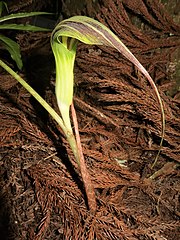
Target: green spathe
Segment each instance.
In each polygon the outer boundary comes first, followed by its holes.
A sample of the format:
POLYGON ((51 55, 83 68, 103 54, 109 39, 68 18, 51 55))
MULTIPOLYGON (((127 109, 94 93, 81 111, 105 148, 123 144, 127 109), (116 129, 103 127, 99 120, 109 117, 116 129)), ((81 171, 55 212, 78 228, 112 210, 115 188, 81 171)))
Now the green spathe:
POLYGON ((74 75, 73 73, 74 65, 76 50, 76 46, 72 46, 74 47, 70 51, 67 47, 67 45, 57 41, 57 39, 55 39, 51 44, 53 52, 55 57, 56 69, 56 79, 55 90, 58 106, 62 116, 64 123, 68 129, 68 130, 72 132, 72 131, 69 114, 69 108, 72 102, 73 94, 73 89, 74 75))

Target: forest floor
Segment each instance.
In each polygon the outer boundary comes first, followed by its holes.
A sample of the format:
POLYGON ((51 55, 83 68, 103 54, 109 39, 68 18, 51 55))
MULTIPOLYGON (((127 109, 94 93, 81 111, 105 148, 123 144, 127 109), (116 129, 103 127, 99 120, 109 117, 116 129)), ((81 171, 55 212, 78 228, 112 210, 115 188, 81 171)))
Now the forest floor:
MULTIPOLYGON (((152 165, 157 154, 161 136, 161 116, 159 106, 154 93, 145 77, 141 75, 133 65, 114 49, 101 46, 89 46, 80 43, 78 47, 75 68, 74 104, 77 112, 81 141, 86 162, 95 190, 97 202, 97 212, 93 216, 88 209, 84 188, 77 164, 61 130, 45 111, 15 79, 0 69, 0 174, 0 233, 1 239, 26 240, 84 239, 157 240, 179 240, 180 226, 180 101, 179 83, 180 27, 178 25, 178 0, 169 14, 166 10, 167 2, 162 4, 157 0, 149 1, 137 0, 133 1, 125 0, 107 0, 103 1, 87 1, 76 8, 68 5, 68 0, 62 7, 63 17, 80 14, 94 17, 115 32, 149 72, 158 87, 165 108, 166 128, 162 150, 154 169, 152 165)), ((32 86, 57 110, 54 88, 55 75, 54 66, 54 61, 49 42, 50 33, 28 33, 15 33, 16 40, 20 45, 23 57, 24 67, 20 75, 32 86)), ((29 5, 22 5, 21 1, 16 0, 10 7, 11 12, 30 11, 40 11, 50 5, 50 1, 38 1, 29 1, 29 5)), ((14 63, 6 53, 1 49, 3 59, 14 69, 14 63)))

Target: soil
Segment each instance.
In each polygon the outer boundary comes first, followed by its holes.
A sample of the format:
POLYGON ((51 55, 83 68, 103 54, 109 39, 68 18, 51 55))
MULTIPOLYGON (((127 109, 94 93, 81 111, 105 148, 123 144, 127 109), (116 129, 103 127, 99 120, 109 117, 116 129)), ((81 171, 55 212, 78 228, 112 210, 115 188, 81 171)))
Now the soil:
MULTIPOLYGON (((91 239, 150 240, 179 240, 180 226, 180 146, 180 102, 179 83, 177 74, 179 61, 180 29, 178 25, 178 1, 168 1, 175 3, 174 12, 168 13, 165 6, 157 0, 131 0, 78 1, 78 5, 70 5, 71 1, 57 1, 55 5, 50 1, 31 0, 27 1, 16 0, 9 3, 9 9, 11 13, 26 11, 53 11, 61 18, 79 14, 93 17, 108 26, 126 45, 140 61, 153 78, 157 86, 164 104, 166 120, 166 130, 162 150, 156 165, 152 169, 152 165, 157 154, 161 137, 161 118, 159 106, 154 93, 145 77, 141 75, 133 65, 114 49, 102 46, 90 46, 79 43, 76 60, 75 69, 74 103, 77 114, 82 145, 87 166, 95 190, 97 203, 97 210, 94 215, 89 211, 84 187, 79 170, 72 153, 61 130, 45 111, 30 95, 27 91, 2 69, 0 77, 0 117, 1 121, 0 130, 1 141, 0 154, 0 236, 2 240, 8 239, 19 240, 91 239), (174 22, 172 14, 176 15, 174 22)), ((54 61, 49 42, 50 33, 14 32, 13 36, 20 45, 23 57, 24 69, 18 73, 35 89, 58 111, 54 91, 54 82, 55 78, 54 61)), ((5 62, 17 71, 15 64, 4 50, 0 49, 1 55, 5 62)), ((10 36, 13 32, 7 32, 10 36)))

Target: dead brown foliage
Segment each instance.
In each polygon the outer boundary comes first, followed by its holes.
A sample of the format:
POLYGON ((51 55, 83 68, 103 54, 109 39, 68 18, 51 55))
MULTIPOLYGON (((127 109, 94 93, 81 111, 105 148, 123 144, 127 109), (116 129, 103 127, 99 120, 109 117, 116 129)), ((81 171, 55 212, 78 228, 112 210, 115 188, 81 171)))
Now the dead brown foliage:
MULTIPOLYGON (((0 108, 1 170, 1 198, 6 200, 5 208, 1 207, 1 215, 8 217, 8 239, 26 239, 30 240, 51 239, 84 239, 161 240, 178 240, 180 227, 179 180, 180 101, 177 94, 169 97, 166 92, 174 85, 173 77, 169 74, 169 65, 179 45, 179 27, 166 12, 162 4, 155 0, 147 1, 137 0, 133 1, 125 0, 108 0, 96 2, 96 7, 89 1, 86 7, 79 13, 94 16, 113 30, 130 49, 147 69, 158 86, 164 104, 166 117, 166 133, 162 151, 155 169, 150 168, 156 155, 160 139, 161 125, 159 107, 153 92, 146 80, 132 65, 117 52, 111 48, 79 45, 75 70, 75 96, 74 101, 77 112, 83 149, 87 165, 96 193, 98 209, 95 215, 91 215, 87 208, 87 204, 81 178, 78 169, 68 145, 54 122, 43 115, 39 116, 37 112, 38 107, 32 100, 27 92, 8 75, 4 73, 0 75, 1 101, 0 108)), ((49 102, 56 107, 53 92, 53 81, 46 90, 46 97, 49 102)), ((41 35, 34 39, 34 53, 39 47, 42 55, 41 35)), ((28 55, 28 44, 23 43, 23 52, 28 55)), ((24 34, 18 37, 20 43, 24 38, 24 34)), ((48 54, 49 44, 44 51, 48 54)))

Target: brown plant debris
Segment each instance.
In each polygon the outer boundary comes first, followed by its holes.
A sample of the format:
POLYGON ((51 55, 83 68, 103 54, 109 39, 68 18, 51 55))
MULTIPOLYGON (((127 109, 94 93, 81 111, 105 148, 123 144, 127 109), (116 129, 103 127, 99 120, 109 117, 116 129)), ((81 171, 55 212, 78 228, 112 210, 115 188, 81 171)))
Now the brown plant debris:
MULTIPOLYGON (((113 49, 101 46, 89 46, 79 43, 75 68, 75 92, 74 103, 78 118, 81 140, 86 163, 95 191, 97 203, 97 211, 94 215, 89 212, 81 177, 71 151, 61 131, 52 120, 19 84, 2 70, 0 77, 0 117, 1 121, 0 128, 0 184, 1 188, 0 197, 0 233, 1 239, 26 240, 53 240, 58 239, 99 240, 103 239, 116 240, 178 240, 180 229, 180 174, 179 170, 180 154, 180 102, 178 90, 171 97, 167 94, 174 85, 173 73, 168 69, 179 46, 180 27, 175 23, 158 0, 122 0, 86 1, 78 11, 69 7, 68 1, 63 0, 63 8, 68 11, 63 15, 78 14, 93 16, 113 30, 130 49, 147 69, 157 85, 164 104, 166 119, 166 131, 162 151, 155 168, 151 169, 160 141, 161 125, 159 107, 153 92, 146 79, 136 70, 134 66, 113 49)), ((18 33, 17 38, 22 48, 25 61, 25 71, 20 74, 41 93, 49 103, 57 109, 54 94, 54 72, 47 74, 47 70, 53 69, 52 55, 48 41, 41 45, 47 35, 39 33, 28 34, 29 38, 25 41, 25 33, 18 33)), ((20 1, 11 2, 10 12, 25 11, 33 5, 32 10, 41 10, 42 6, 47 6, 48 2, 30 0, 26 2, 20 1)), ((3 55, 7 63, 6 55, 3 55)))

